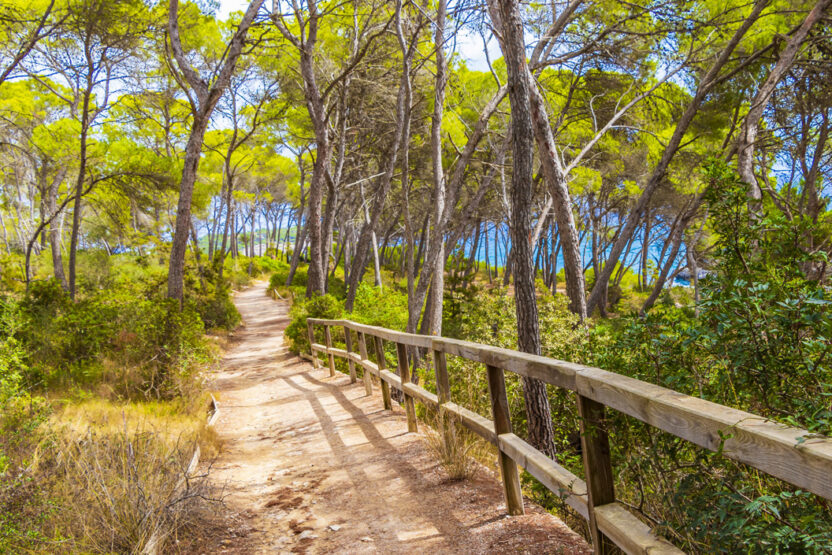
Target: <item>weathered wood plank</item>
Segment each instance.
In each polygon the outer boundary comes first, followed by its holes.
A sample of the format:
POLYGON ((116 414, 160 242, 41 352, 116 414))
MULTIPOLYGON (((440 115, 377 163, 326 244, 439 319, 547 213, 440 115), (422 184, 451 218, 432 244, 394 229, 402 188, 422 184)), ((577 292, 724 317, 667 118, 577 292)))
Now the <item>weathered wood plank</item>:
POLYGON ((578 411, 580 418, 580 426, 583 462, 588 494, 589 522, 590 533, 595 553, 601 554, 610 553, 615 545, 599 530, 594 512, 594 507, 615 502, 614 485, 614 479, 611 462, 609 442, 604 415, 604 405, 579 395, 578 400, 578 411))
POLYGON ((456 441, 455 426, 454 420, 447 418, 444 410, 442 410, 441 405, 450 401, 451 395, 446 357, 444 352, 432 350, 438 401, 440 405, 438 425, 441 429, 442 437, 447 450, 451 448, 447 447, 456 441))
POLYGON ((310 345, 310 351, 312 364, 314 369, 320 368, 320 364, 318 358, 315 353, 315 346, 314 327, 313 322, 309 319, 307 319, 307 327, 308 337, 310 345))
POLYGON ((676 555, 684 553, 666 540, 654 534, 648 526, 632 514, 622 505, 618 502, 595 507, 595 513, 598 525, 605 535, 614 541, 617 546, 629 555, 676 555))
POLYGON ((352 335, 349 326, 345 324, 343 327, 344 331, 345 339, 345 346, 347 353, 347 357, 349 369, 350 383, 355 383, 357 380, 355 365, 355 361, 352 356, 353 347, 352 346, 352 335))
POLYGON ((365 360, 360 362, 366 373, 378 377, 379 370, 376 364, 369 360, 365 360))
POLYGON ((457 417, 461 424, 493 445, 497 446, 497 435, 495 431, 493 422, 478 414, 452 402, 449 402, 442 405, 444 411, 457 417))
POLYGON ((575 390, 575 374, 583 366, 544 357, 501 348, 458 340, 433 337, 432 347, 436 350, 477 362, 505 369, 526 377, 535 378, 550 384, 571 390, 575 390))
POLYGON ((383 341, 379 336, 374 336, 374 341, 377 357, 377 364, 378 374, 382 391, 383 405, 386 410, 392 410, 392 400, 391 400, 389 384, 382 379, 381 378, 381 373, 386 367, 386 363, 383 346, 383 341))
POLYGON ((588 512, 587 487, 584 481, 542 453, 513 433, 498 435, 499 448, 510 456, 514 461, 542 483, 551 491, 556 494, 586 519, 590 518, 588 512))
POLYGON ((358 362, 361 364, 364 370, 363 377, 366 395, 372 395, 372 382, 371 375, 364 363, 369 362, 366 341, 366 335, 362 332, 357 332, 359 339, 359 350, 360 358, 358 362))
POLYGON ((430 348, 431 340, 431 336, 407 333, 392 330, 380 327, 361 324, 354 322, 349 322, 349 327, 356 332, 361 332, 393 342, 400 343, 410 346, 415 346, 423 348, 430 348))
POLYGON ((582 395, 712 451, 718 451, 723 441, 722 454, 730 458, 747 464, 801 488, 832 500, 832 438, 812 438, 807 431, 773 422, 758 416, 599 369, 586 369, 577 376, 578 391, 582 395))
MULTIPOLYGON (((388 370, 380 370, 379 375, 382 382, 382 390, 386 384, 389 391, 389 386, 393 385, 392 386, 400 391, 402 388, 402 382, 400 377, 394 373, 388 370)), ((391 408, 387 410, 392 410, 392 402, 391 404, 391 408)))
POLYGON ((451 396, 446 357, 444 352, 434 350, 433 355, 434 369, 437 387, 438 398, 440 403, 450 402, 451 396))
POLYGON ((412 383, 408 383, 404 382, 401 386, 404 393, 418 399, 427 406, 433 409, 437 408, 439 405, 439 401, 438 396, 423 388, 412 383))
POLYGON ((338 320, 328 319, 312 318, 308 318, 308 321, 316 325, 335 326, 341 326, 347 324, 351 324, 352 322, 348 320, 338 320))
POLYGON ((334 355, 331 352, 332 347, 331 327, 327 325, 324 329, 325 329, 325 338, 327 350, 328 363, 330 372, 330 377, 334 377, 335 375, 334 355))
MULTIPOLYGON (((397 356, 399 373, 402 384, 410 383, 410 370, 407 352, 407 346, 403 343, 397 343, 397 356)), ((414 404, 413 397, 404 390, 404 402, 407 419, 408 431, 415 433, 418 429, 414 404)))
MULTIPOLYGON (((488 382, 495 432, 498 436, 512 433, 512 428, 505 384, 504 371, 500 368, 488 365, 487 370, 488 382)), ((522 492, 516 463, 498 446, 498 456, 499 464, 506 502, 507 512, 511 515, 524 515, 524 510, 522 492)))

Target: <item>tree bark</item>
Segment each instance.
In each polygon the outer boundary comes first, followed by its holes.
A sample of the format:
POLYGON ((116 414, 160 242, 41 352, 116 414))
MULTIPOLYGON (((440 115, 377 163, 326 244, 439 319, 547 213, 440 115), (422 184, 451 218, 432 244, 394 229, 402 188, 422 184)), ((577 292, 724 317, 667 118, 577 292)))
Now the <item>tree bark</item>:
MULTIPOLYGON (((508 75, 508 91, 511 107, 511 126, 513 150, 513 166, 511 200, 511 230, 518 339, 519 351, 540 355, 540 344, 538 316, 530 240, 531 207, 533 196, 533 154, 535 131, 532 122, 531 90, 533 86, 526 62, 522 23, 517 0, 498 0, 499 10, 492 9, 492 18, 495 28, 502 31, 502 47, 508 75)), ((556 454, 550 411, 545 384, 539 380, 523 377, 523 384, 530 443, 547 456, 554 458, 556 454)))
POLYGON ((191 205, 204 136, 213 111, 228 85, 242 51, 248 31, 263 0, 252 0, 229 44, 224 58, 213 83, 209 85, 191 66, 181 45, 178 18, 178 0, 170 0, 169 8, 168 31, 171 49, 180 73, 179 79, 180 85, 186 82, 197 99, 191 98, 191 109, 193 117, 193 124, 185 152, 183 172, 179 188, 180 192, 171 250, 167 287, 169 298, 178 300, 181 308, 184 295, 184 281, 185 259, 188 237, 190 233, 191 205))

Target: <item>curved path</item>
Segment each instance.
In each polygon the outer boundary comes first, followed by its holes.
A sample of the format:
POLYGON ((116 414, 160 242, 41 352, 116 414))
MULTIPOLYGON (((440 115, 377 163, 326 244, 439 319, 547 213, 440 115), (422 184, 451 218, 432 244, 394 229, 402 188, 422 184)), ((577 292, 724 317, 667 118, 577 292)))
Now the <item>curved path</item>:
POLYGON ((206 553, 581 553, 590 551, 581 538, 558 520, 528 502, 525 517, 506 517, 501 485, 488 470, 472 480, 451 483, 431 455, 419 434, 408 434, 403 410, 385 411, 377 387, 373 396, 366 396, 361 381, 351 385, 346 374, 328 378, 328 370, 318 369, 288 352, 282 334, 289 321, 287 303, 269 300, 262 283, 237 294, 235 301, 246 325, 236 333, 219 372, 212 378, 221 411, 215 426, 224 448, 211 469, 212 481, 224 488, 225 502, 232 524, 204 547, 206 553))

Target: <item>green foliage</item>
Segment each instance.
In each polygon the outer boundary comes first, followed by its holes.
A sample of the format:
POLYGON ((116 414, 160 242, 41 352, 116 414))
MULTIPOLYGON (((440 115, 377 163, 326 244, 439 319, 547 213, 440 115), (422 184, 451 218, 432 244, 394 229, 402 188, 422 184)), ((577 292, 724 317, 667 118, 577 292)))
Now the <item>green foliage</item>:
MULTIPOLYGON (((617 372, 827 435, 832 431, 832 369, 826 358, 832 347, 832 318, 830 293, 814 277, 825 260, 802 247, 813 230, 808 220, 769 214, 756 219, 749 213, 745 187, 727 167, 714 163, 707 169, 709 210, 718 240, 712 274, 702 282, 702 296, 698 318, 691 310, 658 305, 644 318, 630 317, 593 331, 590 363, 617 372)), ((642 503, 650 517, 670 528, 688 550, 711 552, 822 552, 832 550, 832 519, 824 505, 815 497, 741 465, 616 415, 612 440, 620 494, 647 501, 642 503), (664 477, 645 485, 644 476, 664 477), (642 491, 627 490, 639 482, 642 491)))
POLYGON ((49 506, 40 489, 23 469, 32 459, 37 444, 41 439, 38 430, 47 413, 43 399, 29 394, 24 385, 24 377, 28 371, 26 350, 16 336, 24 324, 19 306, 9 298, 0 298, 0 552, 14 552, 15 538, 27 537, 33 540, 40 538, 39 526, 49 515, 49 506))
POLYGON ((343 316, 343 303, 330 294, 303 299, 297 299, 290 310, 291 322, 284 332, 291 351, 297 353, 310 351, 307 327, 307 318, 338 319, 343 316))
MULTIPOLYGON (((105 384, 118 396, 129 398, 169 398, 181 395, 190 388, 199 368, 211 359, 211 352, 203 337, 204 328, 232 329, 240 323, 240 316, 231 300, 227 282, 218 283, 217 275, 207 269, 201 280, 191 272, 186 278, 187 289, 183 308, 165 298, 165 277, 163 272, 146 259, 120 256, 102 264, 95 280, 86 282, 74 303, 55 280, 36 281, 31 284, 29 293, 18 300, 7 299, 6 305, 14 308, 18 323, 7 335, 25 355, 25 363, 18 372, 22 385, 31 389, 85 387, 105 384)), ((95 252, 86 252, 85 258, 95 260, 95 252)))
POLYGON ((353 311, 350 318, 359 322, 371 325, 385 327, 391 329, 404 331, 407 324, 408 314, 406 294, 391 287, 380 289, 369 283, 361 282, 357 290, 353 311))
POLYGON ((229 293, 228 287, 224 285, 214 287, 214 291, 206 294, 199 294, 194 297, 194 308, 201 318, 206 329, 219 329, 232 330, 238 326, 241 321, 241 317, 232 300, 229 293))

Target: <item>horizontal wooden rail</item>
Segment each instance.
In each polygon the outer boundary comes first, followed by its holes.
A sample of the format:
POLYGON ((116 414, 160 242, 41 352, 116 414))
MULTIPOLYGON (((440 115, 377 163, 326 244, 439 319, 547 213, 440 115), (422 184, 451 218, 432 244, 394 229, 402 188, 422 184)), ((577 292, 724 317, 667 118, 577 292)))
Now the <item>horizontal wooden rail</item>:
MULTIPOLYGON (((417 399, 429 407, 455 416, 461 424, 498 448, 508 511, 514 515, 523 508, 516 506, 519 487, 515 464, 523 468, 588 520, 596 553, 606 552, 613 543, 627 553, 680 553, 678 549, 659 537, 614 498, 605 408, 613 409, 702 447, 751 466, 800 488, 832 500, 832 440, 758 416, 605 370, 496 347, 442 337, 411 334, 344 320, 309 319, 307 323, 313 363, 317 369, 320 365, 316 353, 325 353, 331 370, 334 355, 363 367, 367 392, 371 392, 368 374, 381 379, 385 407, 389 408, 389 385, 401 391, 407 403, 417 399), (581 423, 581 438, 586 480, 579 478, 511 432, 511 423, 506 420, 504 370, 576 392, 581 423), (451 402, 444 355, 453 355, 484 364, 488 371, 493 414, 499 424, 451 402), (431 393, 408 380, 407 346, 434 351, 438 394, 431 393), (332 348, 331 327, 340 327, 358 333, 362 352, 354 353, 348 341, 347 350, 332 348), (401 377, 386 369, 382 345, 384 340, 396 343, 401 377), (365 344, 366 335, 376 341, 377 363, 369 361, 365 344), (315 343, 314 328, 323 325, 326 344, 315 343)), ((415 413, 408 407, 408 427, 415 430, 415 413)))

